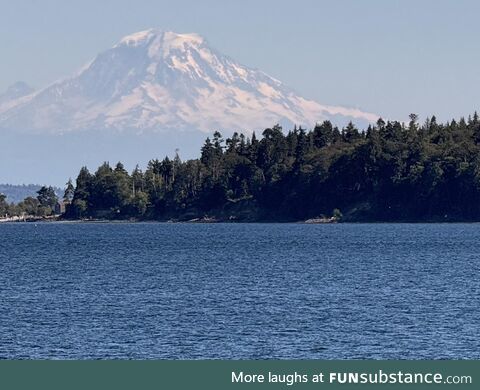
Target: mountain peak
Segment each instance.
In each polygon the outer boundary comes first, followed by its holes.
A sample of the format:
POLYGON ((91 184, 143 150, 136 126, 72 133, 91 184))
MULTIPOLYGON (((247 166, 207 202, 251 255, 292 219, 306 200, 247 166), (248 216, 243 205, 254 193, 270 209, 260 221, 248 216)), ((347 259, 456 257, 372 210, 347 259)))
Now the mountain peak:
POLYGON ((113 47, 101 53, 75 76, 55 83, 34 94, 0 107, 0 128, 13 129, 26 129, 41 132, 68 132, 80 130, 102 130, 131 131, 135 133, 189 130, 209 132, 214 130, 231 131, 260 130, 276 123, 289 127, 295 124, 310 128, 317 122, 329 119, 337 125, 343 125, 351 120, 360 125, 376 121, 378 116, 355 109, 322 105, 299 96, 295 91, 262 71, 247 67, 214 49, 198 34, 182 34, 156 29, 150 29, 125 36, 113 47))
POLYGON ((170 31, 166 31, 156 28, 153 28, 138 32, 123 37, 116 46, 129 46, 134 47, 152 44, 154 40, 157 45, 160 44, 166 47, 174 47, 178 48, 183 45, 188 44, 200 44, 204 42, 204 38, 198 34, 194 33, 178 33, 170 31))

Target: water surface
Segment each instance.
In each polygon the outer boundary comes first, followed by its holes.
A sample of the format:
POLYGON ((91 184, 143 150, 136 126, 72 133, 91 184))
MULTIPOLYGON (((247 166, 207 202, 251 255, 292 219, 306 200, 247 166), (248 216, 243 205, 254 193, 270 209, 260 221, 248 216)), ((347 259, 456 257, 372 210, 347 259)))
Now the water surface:
POLYGON ((0 358, 135 359, 182 359, 223 358, 246 359, 283 358, 342 359, 347 358, 402 359, 480 358, 480 224, 349 224, 327 225, 277 224, 209 224, 31 223, 33 224, 0 224, 0 358))

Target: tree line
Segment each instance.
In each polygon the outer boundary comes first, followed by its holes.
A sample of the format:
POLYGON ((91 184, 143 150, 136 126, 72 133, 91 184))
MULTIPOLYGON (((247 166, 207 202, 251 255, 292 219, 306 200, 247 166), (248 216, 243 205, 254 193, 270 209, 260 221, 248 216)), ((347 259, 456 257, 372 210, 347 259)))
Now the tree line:
MULTIPOLYGON (((439 124, 434 116, 419 124, 417 115, 411 114, 409 123, 379 120, 361 132, 352 122, 340 129, 327 120, 308 131, 299 126, 285 133, 279 125, 264 130, 261 137, 236 133, 225 139, 218 131, 204 141, 199 158, 183 161, 179 157, 150 160, 144 172, 137 166, 130 174, 119 161, 114 167, 105 161, 93 174, 84 166, 80 171, 74 185, 70 179, 66 186, 63 201, 66 206, 64 217, 72 219, 104 218, 110 219, 163 220, 187 220, 207 218, 235 221, 294 221, 333 216, 346 221, 480 221, 480 121, 478 113, 466 118, 439 124)), ((0 193, 0 216, 24 214, 38 216, 53 215, 57 210, 58 199, 53 188, 44 186, 39 190, 36 197, 29 197, 17 204, 10 204, 0 193)))
MULTIPOLYGON (((4 194, 0 193, 0 218, 12 216, 23 216, 44 217, 53 215, 57 212, 58 198, 54 188, 50 186, 42 186, 37 192, 37 197, 29 196, 22 201, 16 204, 12 202, 8 202, 7 198, 4 194)), ((73 198, 73 185, 70 180, 71 198, 73 198)))
POLYGON ((65 216, 69 218, 84 218, 182 220, 209 217, 224 220, 253 221, 295 221, 335 214, 347 221, 377 221, 480 220, 480 117, 476 113, 467 118, 441 124, 433 116, 420 125, 417 116, 412 113, 408 124, 380 119, 362 132, 351 122, 341 130, 328 121, 318 124, 310 131, 297 127, 285 133, 279 125, 264 130, 259 140, 254 132, 251 136, 235 133, 225 140, 219 132, 206 139, 201 149, 200 158, 183 161, 179 157, 150 160, 144 172, 137 166, 130 174, 121 163, 111 166, 106 161, 93 174, 84 166, 78 175, 75 188, 70 188, 70 200, 65 216))

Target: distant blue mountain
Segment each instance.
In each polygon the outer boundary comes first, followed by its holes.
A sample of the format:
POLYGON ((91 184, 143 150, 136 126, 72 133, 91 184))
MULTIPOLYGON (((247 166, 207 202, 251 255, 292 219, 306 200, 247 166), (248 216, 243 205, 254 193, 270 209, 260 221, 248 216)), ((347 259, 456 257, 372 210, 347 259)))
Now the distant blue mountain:
MULTIPOLYGON (((0 194, 3 194, 7 196, 7 201, 10 203, 17 203, 30 196, 35 198, 37 195, 37 191, 43 186, 34 184, 22 185, 0 184, 0 194)), ((57 187, 54 188, 56 193, 59 198, 62 194, 62 189, 57 187)))

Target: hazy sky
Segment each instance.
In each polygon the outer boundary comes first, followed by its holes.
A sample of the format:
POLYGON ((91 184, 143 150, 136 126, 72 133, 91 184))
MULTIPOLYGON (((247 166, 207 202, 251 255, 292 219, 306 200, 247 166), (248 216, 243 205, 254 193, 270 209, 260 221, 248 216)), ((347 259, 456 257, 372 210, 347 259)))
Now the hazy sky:
POLYGON ((0 0, 0 91, 19 79, 37 87, 41 87, 76 70, 102 50, 110 47, 124 35, 152 27, 179 32, 196 32, 206 37, 212 46, 246 65, 259 68, 289 85, 305 96, 323 103, 358 107, 394 119, 405 119, 410 111, 424 116, 434 113, 442 120, 467 114, 480 107, 480 1, 401 0, 313 1, 285 1, 278 0, 206 1, 195 0, 157 1, 84 0, 80 1, 0 0))

